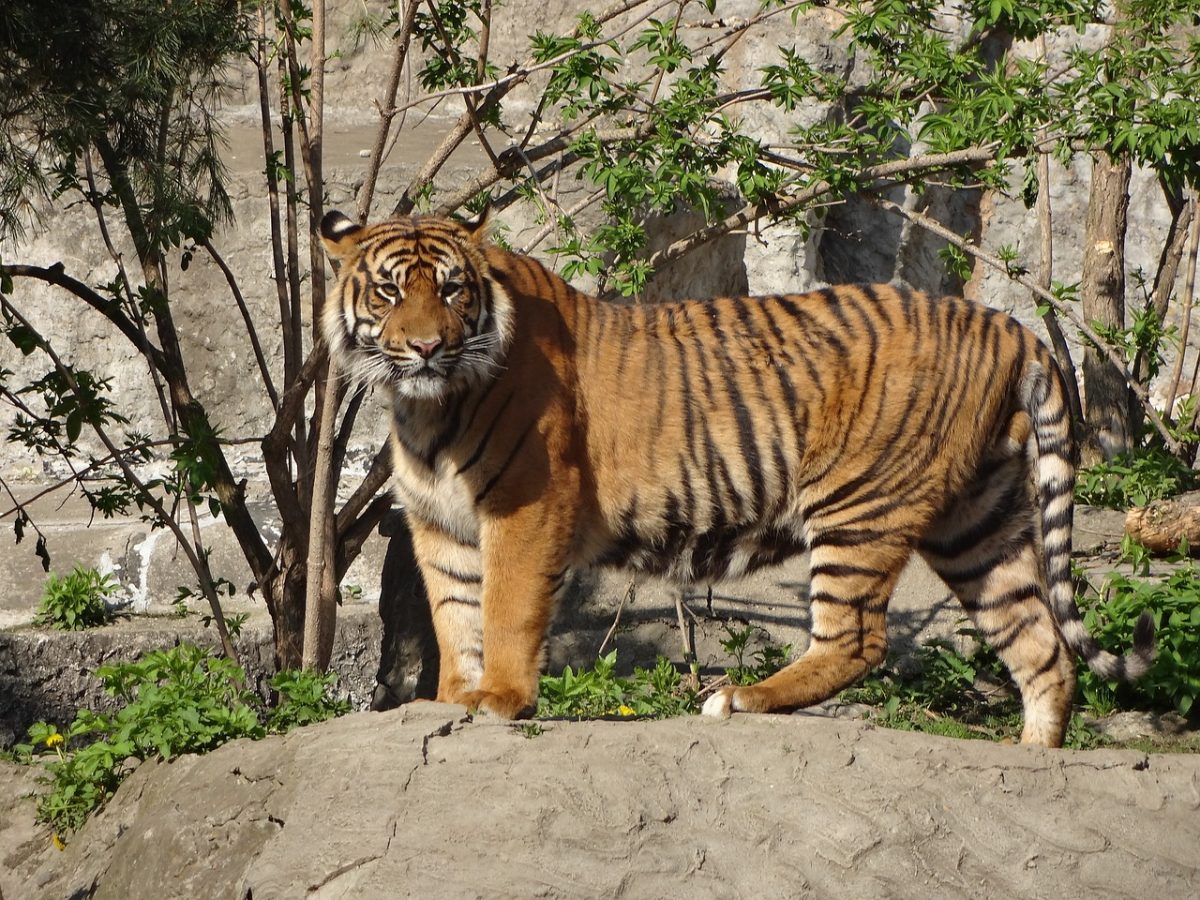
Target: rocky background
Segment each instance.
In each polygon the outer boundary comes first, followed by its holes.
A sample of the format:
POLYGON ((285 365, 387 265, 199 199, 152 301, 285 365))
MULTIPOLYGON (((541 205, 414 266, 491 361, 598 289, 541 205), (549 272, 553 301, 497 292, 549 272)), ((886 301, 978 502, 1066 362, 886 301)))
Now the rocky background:
MULTIPOLYGON (((884 732, 858 722, 810 716, 634 723, 548 723, 541 735, 493 722, 468 722, 460 710, 423 703, 385 714, 363 714, 253 744, 238 742, 208 756, 142 766, 64 853, 51 849, 47 830, 33 825, 31 771, 0 765, 0 897, 414 897, 909 896, 1192 896, 1199 879, 1200 761, 1123 751, 1056 752, 884 732)), ((648 297, 794 291, 835 282, 901 280, 929 290, 957 289, 1041 327, 1027 295, 999 274, 980 269, 966 286, 948 281, 934 242, 897 219, 853 200, 812 214, 809 236, 789 225, 726 238, 658 274, 648 297)), ((212 640, 196 619, 137 617, 88 635, 51 637, 27 628, 44 577, 31 549, 0 534, 0 635, 0 743, 9 744, 36 717, 68 722, 75 709, 97 701, 91 670, 101 661, 179 639, 212 640)), ((224 275, 200 253, 171 279, 194 388, 230 437, 257 438, 268 428, 269 411, 224 275)), ((82 500, 53 495, 33 505, 58 572, 78 561, 114 573, 128 611, 164 615, 190 575, 165 536, 136 519, 94 520, 82 500)), ((270 268, 256 91, 249 69, 228 72, 226 152, 236 219, 214 242, 238 277, 270 361, 280 359, 270 268)), ((332 4, 325 154, 327 203, 348 209, 364 170, 390 53, 352 35, 366 4, 332 4)), ((551 645, 551 667, 589 661, 620 615, 612 643, 630 663, 680 653, 671 585, 644 584, 625 608, 626 577, 581 575, 551 645)), ((76 363, 109 376, 118 405, 149 408, 154 402, 145 368, 99 318, 58 292, 24 283, 19 296, 39 327, 76 363)), ((712 615, 697 622, 701 664, 719 665, 723 620, 764 624, 774 641, 805 646, 807 576, 801 563, 714 590, 712 615)), ((335 660, 342 690, 363 708, 372 696, 381 636, 376 612, 387 540, 377 535, 347 578, 335 660)), ((1007 244, 1034 257, 1037 221, 1014 195, 895 191, 892 200, 931 211, 992 250, 1007 244)), ((88 209, 54 212, 27 240, 0 246, 3 260, 53 265, 91 285, 114 276, 88 209)), ((726 59, 731 87, 751 82, 765 52, 786 43, 819 68, 855 74, 861 67, 838 37, 834 13, 820 9, 746 38, 726 59)), ((961 611, 937 580, 914 564, 892 603, 891 628, 898 648, 930 633, 953 637, 961 611)), ((430 114, 413 109, 384 169, 375 208, 383 214, 462 108, 449 98, 430 114)), ((219 521, 204 520, 216 572, 240 587, 229 611, 251 613, 240 649, 260 685, 269 664, 269 627, 261 603, 245 595, 249 574, 219 521)), ((1090 171, 1086 161, 1052 173, 1057 279, 1078 281, 1090 171)), ((493 58, 502 64, 520 54, 529 30, 565 30, 581 7, 564 0, 508 0, 493 34, 493 58)), ((1129 268, 1154 269, 1168 215, 1156 184, 1137 172, 1130 211, 1129 268)), ((65 475, 59 464, 0 441, 0 475, 23 500, 65 475)), ((269 536, 276 527, 255 443, 233 454, 269 536)), ((467 179, 486 161, 478 146, 463 147, 438 179, 447 188, 467 179)), ((365 467, 382 437, 381 416, 366 414, 351 461, 365 467)), ((514 243, 535 229, 531 210, 517 205, 500 217, 514 243)), ((742 122, 747 131, 782 134, 793 122, 781 114, 742 122)), ((509 114, 518 129, 536 94, 530 87, 512 97, 509 114)), ((684 213, 656 228, 655 242, 667 243, 693 221, 684 213)), ((1076 543, 1085 547, 1111 541, 1084 523, 1076 543)), ((726 16, 749 15, 758 2, 722 3, 726 16)), ((5 343, 0 365, 18 371, 23 359, 5 343)), ((809 108, 796 114, 809 122, 830 112, 809 108)))
MULTIPOLYGON (((1042 328, 1025 290, 981 266, 966 285, 955 284, 936 255, 940 245, 904 221, 855 200, 812 212, 808 237, 792 224, 725 237, 658 273, 646 298, 796 291, 836 282, 900 280, 933 291, 960 290, 1042 328)), ((172 275, 172 295, 194 391, 229 438, 252 439, 231 451, 236 473, 248 479, 250 497, 258 497, 262 531, 276 529, 256 441, 269 426, 270 412, 225 276, 202 251, 172 275)), ((251 67, 224 73, 229 85, 223 115, 227 124, 225 154, 235 220, 213 241, 239 280, 269 361, 281 366, 275 291, 269 277, 268 224, 257 94, 251 67)), ((389 49, 360 34, 364 14, 382 8, 376 4, 331 4, 324 157, 326 205, 351 209, 378 121, 377 101, 390 63, 389 49)), ((114 573, 132 610, 162 609, 191 577, 173 556, 170 539, 135 521, 94 520, 85 504, 60 492, 32 506, 37 521, 45 524, 56 571, 79 561, 114 573)), ((16 295, 33 320, 69 360, 111 378, 111 396, 120 409, 153 410, 155 401, 145 366, 101 318, 61 292, 23 279, 16 295)), ((817 8, 796 21, 780 15, 736 44, 725 59, 730 89, 756 83, 757 69, 777 45, 788 45, 822 70, 867 78, 843 38, 835 36, 839 15, 817 8)), ((930 212, 962 232, 975 232, 985 250, 1011 245, 1036 259, 1037 221, 1017 196, 933 188, 919 196, 897 189, 891 199, 930 212)), ((89 284, 103 284, 115 275, 89 209, 81 205, 51 214, 21 242, 0 245, 0 259, 64 267, 67 273, 89 284)), ((447 97, 431 113, 413 108, 382 172, 375 208, 382 216, 461 110, 461 101, 447 97)), ((1056 278, 1068 284, 1078 279, 1091 166, 1085 161, 1052 173, 1056 278)), ((491 56, 500 65, 523 58, 531 29, 568 31, 579 11, 578 3, 512 1, 497 14, 491 56)), ((1159 190, 1145 173, 1137 172, 1133 182, 1129 232, 1129 271, 1153 272, 1169 218, 1159 190)), ((0 626, 22 623, 39 594, 42 575, 30 549, 0 540, 0 626)), ((60 460, 35 457, 19 445, 0 441, 0 475, 22 501, 67 474, 60 460)), ((830 110, 806 109, 793 114, 758 107, 740 124, 749 134, 782 136, 790 125, 827 116, 830 110)), ((244 586, 249 573, 218 522, 202 519, 218 574, 244 586)), ((459 185, 486 161, 479 147, 469 142, 453 155, 436 182, 444 189, 459 185)), ((351 475, 369 462, 382 437, 383 415, 364 414, 348 468, 351 475)), ((346 578, 357 598, 376 599, 382 550, 376 546, 346 578)), ((517 245, 537 228, 530 205, 517 203, 501 214, 500 228, 517 245)), ((505 122, 519 133, 537 95, 537 78, 507 100, 505 122)), ((654 244, 665 244, 696 222, 695 215, 681 213, 653 228, 654 244)), ((751 15, 758 7, 756 0, 741 0, 719 6, 725 19, 751 15)), ((7 341, 0 348, 0 365, 18 371, 27 363, 7 341)), ((557 188, 565 195, 583 188, 566 177, 557 188)), ((0 429, 6 429, 14 411, 2 407, 0 429)), ((1085 39, 1100 42, 1105 30, 1096 26, 1085 39)), ((947 17, 946 28, 962 30, 960 21, 947 17)), ((408 83, 408 97, 419 96, 419 85, 408 83)), ((1131 277, 1130 302, 1139 295, 1131 277)))

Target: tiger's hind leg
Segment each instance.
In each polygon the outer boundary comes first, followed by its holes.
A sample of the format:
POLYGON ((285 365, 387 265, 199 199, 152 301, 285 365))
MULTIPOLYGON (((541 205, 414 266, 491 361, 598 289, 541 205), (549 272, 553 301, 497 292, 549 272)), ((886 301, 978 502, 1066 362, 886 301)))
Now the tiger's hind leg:
POLYGON ((984 639, 993 647, 1006 665, 1021 694, 1025 711, 1021 742, 1061 747, 1070 718, 1075 680, 1075 658, 1063 638, 1046 601, 1039 547, 1036 537, 1037 514, 1023 454, 985 470, 955 510, 950 511, 934 524, 918 551, 958 597, 984 639))
POLYGON ((707 715, 726 718, 733 712, 762 712, 789 711, 822 702, 852 684, 883 662, 887 654, 886 609, 892 590, 911 552, 908 543, 899 543, 900 537, 874 535, 872 544, 854 544, 855 533, 849 529, 831 529, 823 534, 816 530, 811 540, 811 582, 810 595, 812 624, 810 644, 805 653, 787 667, 756 685, 723 689, 706 700, 702 711, 707 715))

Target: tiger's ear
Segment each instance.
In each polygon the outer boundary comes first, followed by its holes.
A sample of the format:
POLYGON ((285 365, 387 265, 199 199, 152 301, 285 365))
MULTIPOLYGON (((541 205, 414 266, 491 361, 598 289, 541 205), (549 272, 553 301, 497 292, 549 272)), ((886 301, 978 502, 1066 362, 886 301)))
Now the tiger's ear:
POLYGON ((490 202, 473 219, 463 220, 461 224, 465 228, 475 244, 480 245, 486 242, 490 235, 491 215, 492 208, 490 202))
POLYGON ((343 260, 356 254, 358 247, 357 237, 363 228, 338 210, 330 210, 323 218, 320 224, 320 230, 323 243, 329 255, 339 260, 343 260))

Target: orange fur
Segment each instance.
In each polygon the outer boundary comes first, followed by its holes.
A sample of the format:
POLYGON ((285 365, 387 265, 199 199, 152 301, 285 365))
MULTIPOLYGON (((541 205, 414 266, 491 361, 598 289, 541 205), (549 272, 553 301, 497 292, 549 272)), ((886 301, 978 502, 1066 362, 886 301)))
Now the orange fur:
POLYGON ((808 550, 812 561, 812 643, 803 657, 757 686, 724 689, 705 704, 707 714, 790 709, 821 701, 856 680, 887 656, 886 605, 896 579, 913 551, 920 552, 954 590, 1009 666, 1026 702, 1024 740, 1057 746, 1065 733, 1074 681, 1073 651, 1101 671, 1132 678, 1148 665, 1151 641, 1143 628, 1133 657, 1118 658, 1099 650, 1079 622, 1068 575, 1074 451, 1060 377, 1049 354, 1032 333, 1004 314, 957 298, 936 299, 892 286, 844 286, 806 294, 628 306, 605 303, 577 292, 537 262, 486 244, 482 228, 432 218, 395 220, 360 228, 335 212, 322 223, 326 246, 342 267, 323 325, 332 353, 350 376, 380 384, 392 395, 396 497, 404 505, 431 602, 441 657, 439 698, 513 717, 534 706, 546 633, 570 568, 615 564, 688 581, 736 575, 808 550))

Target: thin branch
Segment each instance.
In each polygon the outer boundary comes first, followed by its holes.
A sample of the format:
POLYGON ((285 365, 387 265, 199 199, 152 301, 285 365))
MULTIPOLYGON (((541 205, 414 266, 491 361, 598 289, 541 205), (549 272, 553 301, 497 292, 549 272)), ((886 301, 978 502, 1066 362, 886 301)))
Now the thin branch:
MULTIPOLYGON (((658 10, 675 1, 665 0, 657 7, 644 13, 616 34, 563 53, 541 64, 527 63, 523 66, 515 66, 508 75, 481 85, 449 89, 402 106, 398 112, 432 99, 459 94, 488 92, 475 111, 465 110, 402 193, 392 212, 393 216, 409 215, 414 207, 417 194, 430 183, 452 154, 473 130, 476 119, 489 113, 509 92, 535 72, 557 64, 586 49, 601 45, 627 32, 658 10)), ((651 0, 627 0, 616 4, 598 16, 595 20, 600 25, 651 0)), ((572 34, 578 38, 580 32, 578 28, 572 34)))
POLYGON ((329 359, 326 370, 330 382, 323 394, 325 399, 319 410, 318 436, 312 482, 307 555, 305 609, 302 660, 302 668, 324 672, 328 668, 332 651, 336 614, 337 579, 336 574, 336 525, 333 507, 337 480, 332 464, 334 435, 338 409, 345 394, 345 381, 339 378, 334 360, 329 359))
POLYGON ((1180 330, 1180 345, 1169 382, 1170 388, 1167 396, 1168 406, 1168 414, 1174 415, 1173 407, 1178 394, 1182 378, 1190 328, 1191 315, 1194 301, 1193 291, 1196 273, 1197 254, 1200 249, 1200 216, 1196 207, 1200 204, 1197 192, 1193 191, 1188 204, 1191 210, 1188 246, 1187 251, 1188 258, 1183 295, 1183 306, 1180 330))
POLYGON ((278 410, 279 400, 252 317, 233 272, 209 240, 205 238, 203 246, 220 269, 225 277, 236 304, 242 316, 260 374, 273 409, 278 410))
POLYGON ((636 578, 631 576, 622 595, 612 623, 601 643, 597 654, 597 658, 603 657, 605 650, 619 625, 623 611, 628 602, 632 602, 636 595, 636 578))
MULTIPOLYGON (((1038 285, 1045 291, 1049 291, 1053 283, 1053 241, 1049 155, 1047 151, 1037 152, 1037 167, 1038 191, 1036 203, 1040 240, 1040 255, 1038 273, 1038 285)), ((1076 428, 1081 427, 1084 420, 1077 373, 1070 349, 1059 323, 1057 314, 1053 307, 1048 307, 1043 319, 1059 367, 1063 374, 1066 385, 1072 420, 1076 428)), ((1046 58, 1047 50, 1044 36, 1038 36, 1036 47, 1042 62, 1046 58)), ((1043 140, 1047 137, 1047 128, 1039 131, 1039 138, 1043 140)))
MULTIPOLYGON (((134 486, 145 502, 154 512, 159 523, 170 530, 200 580, 200 586, 209 602, 225 655, 236 663, 238 657, 229 634, 207 562, 202 554, 198 554, 178 524, 155 495, 143 483, 99 422, 91 421, 89 425, 121 469, 124 478, 134 486)), ((84 398, 73 372, 61 359, 52 347, 5 297, 0 293, 0 304, 5 312, 36 336, 37 343, 76 396, 84 398)))
MULTIPOLYGON (((772 204, 769 208, 764 204, 748 204, 723 220, 693 233, 650 255, 647 262, 651 269, 680 258, 709 242, 748 225, 766 216, 779 217, 796 210, 833 191, 833 185, 822 179, 772 204)), ((862 183, 970 163, 984 163, 995 159, 996 144, 989 144, 945 153, 927 154, 887 162, 868 167, 862 171, 858 179, 862 183)))
POLYGON ((349 528, 362 509, 366 507, 387 483, 392 474, 392 455, 390 446, 385 444, 377 452, 364 478, 343 505, 338 515, 339 524, 338 529, 339 537, 349 528))
MULTIPOLYGON (((73 469, 71 475, 49 485, 38 491, 21 503, 17 503, 14 498, 16 505, 0 513, 0 520, 7 517, 22 508, 69 485, 78 485, 88 474, 97 471, 115 460, 111 453, 99 459, 93 459, 88 465, 78 469, 73 469)), ((130 453, 157 447, 174 446, 175 442, 170 440, 140 442, 126 447, 124 452, 130 453)), ((87 490, 81 487, 86 495, 87 490)))
POLYGON ((275 164, 275 154, 269 83, 267 71, 267 44, 265 4, 260 4, 258 11, 257 54, 254 61, 257 73, 269 214, 273 272, 273 279, 276 289, 283 345, 284 385, 290 385, 294 380, 303 356, 300 333, 295 329, 287 285, 287 269, 283 246, 283 230, 280 214, 278 174, 275 164))
POLYGON ((364 542, 376 529, 382 520, 392 507, 391 494, 385 493, 376 496, 361 515, 347 526, 338 530, 337 535, 336 580, 339 584, 350 566, 357 557, 364 542))
MULTIPOLYGON (((100 192, 97 187, 97 183, 90 153, 83 153, 85 172, 90 193, 90 198, 107 252, 117 267, 118 274, 124 289, 129 309, 129 317, 147 346, 150 342, 146 331, 144 319, 137 307, 135 296, 128 274, 123 255, 117 250, 111 238, 100 192)), ((171 427, 174 423, 165 389, 160 378, 160 370, 152 359, 147 359, 147 368, 164 421, 171 427)))
POLYGON ((383 102, 379 104, 380 121, 362 185, 356 200, 357 213, 359 222, 365 222, 370 214, 375 189, 392 123, 397 114, 394 108, 410 44, 416 13, 422 0, 407 0, 400 29, 395 38, 395 52, 391 71, 383 102))
POLYGON ((48 267, 15 264, 0 266, 0 273, 15 277, 28 277, 63 288, 105 316, 159 372, 165 370, 166 362, 162 351, 151 343, 146 335, 123 312, 116 301, 102 296, 90 287, 66 274, 62 262, 48 267))

